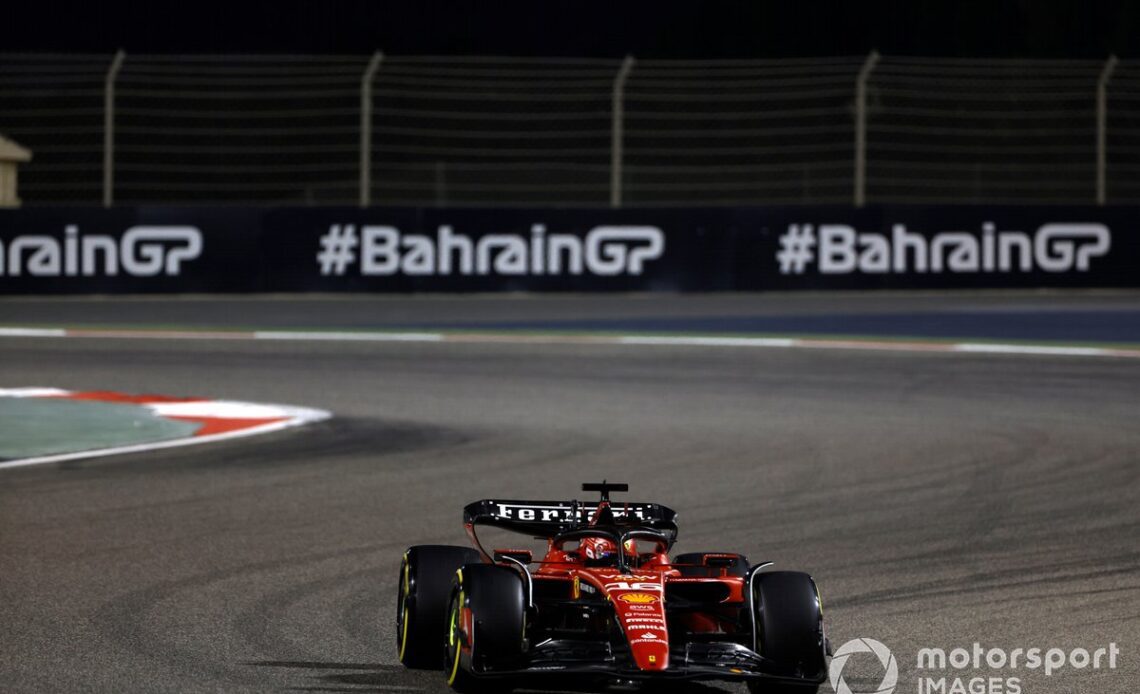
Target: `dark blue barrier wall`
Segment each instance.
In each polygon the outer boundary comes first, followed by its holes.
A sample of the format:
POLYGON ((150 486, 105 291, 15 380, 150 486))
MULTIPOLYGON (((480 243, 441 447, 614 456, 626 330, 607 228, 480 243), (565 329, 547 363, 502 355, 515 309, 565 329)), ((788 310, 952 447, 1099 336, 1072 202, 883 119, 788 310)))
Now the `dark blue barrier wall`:
POLYGON ((865 209, 804 207, 621 210, 513 209, 199 208, 33 209, 0 211, 0 293, 235 292, 266 291, 670 291, 1044 287, 1140 287, 1140 207, 873 207, 865 209))

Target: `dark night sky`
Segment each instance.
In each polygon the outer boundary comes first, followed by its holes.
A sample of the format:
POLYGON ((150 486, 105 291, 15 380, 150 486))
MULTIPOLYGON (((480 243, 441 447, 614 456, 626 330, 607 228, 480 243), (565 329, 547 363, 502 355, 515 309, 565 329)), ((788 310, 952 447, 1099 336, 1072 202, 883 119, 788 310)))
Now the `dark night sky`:
POLYGON ((360 54, 380 49, 390 54, 459 54, 617 57, 629 53, 645 58, 701 58, 812 56, 863 54, 874 47, 885 54, 978 57, 1103 57, 1112 51, 1125 58, 1140 55, 1140 3, 1127 1, 967 0, 954 1, 898 0, 880 2, 789 0, 654 2, 637 1, 499 0, 206 0, 175 2, 168 0, 20 0, 0 9, 0 51, 109 52, 121 47, 133 53, 229 52, 234 53, 272 52, 360 54))

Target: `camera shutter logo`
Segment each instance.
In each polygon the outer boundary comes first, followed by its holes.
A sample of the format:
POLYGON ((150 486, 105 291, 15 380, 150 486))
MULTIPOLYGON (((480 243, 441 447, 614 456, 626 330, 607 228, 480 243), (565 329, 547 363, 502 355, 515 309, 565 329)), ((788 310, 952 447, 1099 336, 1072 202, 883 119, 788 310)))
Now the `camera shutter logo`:
POLYGON ((829 679, 836 694, 891 694, 895 690, 898 678, 898 669, 896 660, 889 648, 879 641, 868 638, 852 640, 842 645, 835 653, 829 667, 829 679), (884 678, 875 689, 857 692, 853 692, 843 678, 843 671, 847 661, 855 653, 873 653, 879 660, 885 670, 884 678))

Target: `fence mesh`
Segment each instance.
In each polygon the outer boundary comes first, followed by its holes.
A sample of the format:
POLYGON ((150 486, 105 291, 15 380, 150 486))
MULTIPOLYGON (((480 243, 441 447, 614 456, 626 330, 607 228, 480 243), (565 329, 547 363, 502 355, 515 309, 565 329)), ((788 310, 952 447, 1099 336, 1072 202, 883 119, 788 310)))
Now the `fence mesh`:
POLYGON ((26 204, 100 204, 102 193, 104 99, 104 83, 110 57, 97 55, 0 55, 0 132, 33 151, 34 161, 21 167, 19 176, 20 196, 26 204))
MULTIPOLYGON (((856 79, 866 57, 730 61, 635 61, 625 83, 618 84, 621 60, 385 56, 371 80, 371 120, 362 123, 364 76, 372 56, 127 56, 113 84, 112 191, 115 204, 356 204, 363 196, 380 205, 608 205, 617 182, 622 203, 631 206, 758 204, 851 204, 855 182, 856 79), (619 170, 614 174, 615 85, 622 104, 619 170), (361 191, 361 161, 370 157, 369 187, 361 191)), ((1097 85, 1104 61, 1035 61, 886 58, 873 66, 866 88, 866 202, 874 203, 1091 203, 1097 199, 1097 85)), ((2 55, 0 59, 0 132, 32 150, 35 160, 21 169, 21 197, 26 205, 99 204, 103 201, 106 84, 112 55, 2 55)), ((1140 64, 1123 61, 1108 82, 1105 177, 1108 203, 1140 201, 1140 64)))
POLYGON ((1108 88, 1109 106, 1107 112, 1107 161, 1106 174, 1107 200, 1111 202, 1140 202, 1140 63, 1122 61, 1113 76, 1108 88))
POLYGON ((851 200, 853 169, 853 89, 861 58, 830 60, 800 60, 671 62, 659 61, 637 63, 631 73, 626 96, 626 201, 630 204, 840 203, 851 200))
POLYGON ((372 199, 379 204, 471 205, 506 204, 605 204, 609 195, 611 128, 611 90, 619 61, 485 58, 392 57, 384 60, 374 82, 372 199))
POLYGON ((1009 203, 1088 203, 1095 199, 1096 86, 1102 62, 1005 61, 997 62, 941 60, 937 61, 883 57, 868 83, 868 199, 884 202, 1009 203))
POLYGON ((367 57, 248 58, 147 56, 125 60, 116 86, 115 201, 128 204, 165 202, 337 204, 356 199, 359 130, 359 88, 367 57))

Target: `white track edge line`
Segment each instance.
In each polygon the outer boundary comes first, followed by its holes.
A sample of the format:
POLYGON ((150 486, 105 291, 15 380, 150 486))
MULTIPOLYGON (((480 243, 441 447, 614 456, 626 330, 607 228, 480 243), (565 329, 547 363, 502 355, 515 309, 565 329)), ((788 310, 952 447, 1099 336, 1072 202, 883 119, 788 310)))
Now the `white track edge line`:
POLYGON ((788 338, 730 337, 694 336, 621 336, 615 339, 619 344, 632 345, 663 345, 686 346, 732 346, 755 347, 790 347, 801 346, 799 340, 788 338))
MULTIPOLYGON (((1140 358, 1140 349, 1029 344, 950 342, 890 342, 883 339, 840 339, 824 336, 817 338, 737 337, 713 336, 573 335, 546 334, 536 335, 512 335, 508 333, 371 332, 272 331, 234 332, 224 334, 228 339, 247 340, 376 342, 485 343, 487 335, 493 335, 500 344, 526 344, 540 341, 547 344, 611 344, 637 346, 693 346, 813 349, 844 349, 876 351, 993 354, 1032 356, 1066 356, 1140 358)), ((0 337, 98 338, 119 339, 216 339, 220 334, 153 330, 97 331, 11 327, 0 329, 0 337)))
POLYGON ((301 340, 350 341, 439 342, 445 339, 443 333, 415 332, 332 332, 310 331, 256 331, 251 334, 255 340, 301 340))
POLYGON ((0 327, 0 337, 67 337, 67 331, 64 329, 49 329, 35 328, 13 327, 0 327))
POLYGON ((1089 347, 1056 346, 1038 345, 1018 345, 979 343, 958 343, 954 345, 955 351, 969 353, 1024 354, 1083 356, 1112 356, 1112 350, 1103 348, 1089 347))
POLYGON ((0 388, 0 397, 22 398, 45 397, 55 397, 68 395, 72 391, 51 387, 46 387, 28 386, 30 387, 6 388, 0 388))

